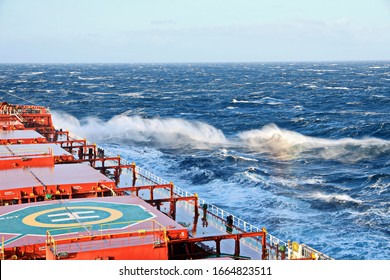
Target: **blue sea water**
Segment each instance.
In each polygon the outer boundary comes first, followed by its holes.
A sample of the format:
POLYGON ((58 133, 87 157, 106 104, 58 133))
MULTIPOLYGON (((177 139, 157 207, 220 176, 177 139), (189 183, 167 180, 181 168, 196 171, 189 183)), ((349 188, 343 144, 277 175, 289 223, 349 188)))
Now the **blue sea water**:
POLYGON ((198 193, 204 199, 259 227, 266 227, 270 233, 284 240, 289 239, 307 244, 337 259, 390 259, 390 62, 337 62, 331 63, 205 64, 76 64, 62 65, 58 64, 0 65, 0 101, 19 103, 33 102, 38 105, 49 106, 54 116, 55 123, 103 146, 189 191, 198 193))

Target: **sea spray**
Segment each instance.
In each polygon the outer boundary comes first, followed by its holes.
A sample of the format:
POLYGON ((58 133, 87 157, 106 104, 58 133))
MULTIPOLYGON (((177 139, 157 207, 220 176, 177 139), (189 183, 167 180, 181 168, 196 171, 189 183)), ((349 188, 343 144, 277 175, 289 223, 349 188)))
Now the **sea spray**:
POLYGON ((171 118, 162 119, 158 118, 147 119, 139 116, 122 116, 124 115, 115 116, 105 123, 99 119, 91 117, 85 118, 80 121, 68 114, 61 112, 53 112, 53 117, 56 123, 63 127, 70 127, 70 129, 81 136, 86 137, 95 141, 108 141, 113 140, 114 142, 127 143, 142 143, 163 148, 169 148, 173 149, 187 147, 195 148, 197 149, 202 148, 206 149, 211 147, 224 145, 228 142, 223 133, 223 132, 206 123, 202 122, 171 118))
POLYGON ((73 131, 77 134, 97 142, 137 143, 143 145, 149 145, 157 148, 172 149, 179 149, 184 148, 191 149, 231 148, 243 150, 246 154, 259 153, 281 160, 293 160, 299 158, 319 158, 327 160, 335 160, 347 163, 353 163, 366 159, 370 159, 390 153, 390 141, 376 138, 351 139, 353 138, 329 139, 306 136, 297 132, 280 128, 274 124, 269 124, 259 129, 248 130, 227 138, 221 130, 204 122, 187 120, 176 118, 144 118, 140 116, 132 116, 116 115, 106 122, 94 117, 88 117, 80 120, 69 114, 58 111, 53 111, 53 119, 60 127, 73 131))
POLYGON ((269 124, 260 129, 245 131, 238 134, 238 137, 241 141, 242 146, 254 152, 264 153, 277 158, 282 159, 289 160, 301 157, 316 157, 327 160, 335 160, 347 163, 357 162, 366 159, 371 159, 386 154, 390 152, 390 141, 376 138, 370 138, 354 139, 350 138, 334 139, 328 139, 306 136, 300 133, 280 128, 274 124, 269 124))

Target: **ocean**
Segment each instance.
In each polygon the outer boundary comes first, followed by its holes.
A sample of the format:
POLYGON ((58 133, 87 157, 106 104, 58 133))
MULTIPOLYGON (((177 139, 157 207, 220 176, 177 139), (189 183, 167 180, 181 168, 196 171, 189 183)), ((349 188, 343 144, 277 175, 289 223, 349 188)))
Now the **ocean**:
POLYGON ((264 227, 272 234, 286 241, 291 240, 306 244, 336 259, 390 259, 390 62, 369 62, 299 63, 152 64, 0 64, 0 102, 24 104, 29 103, 50 107, 56 124, 104 147, 188 191, 198 193, 201 198, 224 209, 258 227, 264 227))

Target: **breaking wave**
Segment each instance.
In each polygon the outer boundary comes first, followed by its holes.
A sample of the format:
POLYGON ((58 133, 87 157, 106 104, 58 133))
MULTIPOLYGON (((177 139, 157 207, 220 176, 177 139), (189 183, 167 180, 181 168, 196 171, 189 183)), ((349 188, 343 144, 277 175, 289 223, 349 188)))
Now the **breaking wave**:
POLYGON ((338 160, 344 162, 356 162, 362 160, 376 157, 390 152, 390 141, 384 140, 377 138, 364 138, 360 139, 344 138, 334 140, 307 136, 293 131, 282 129, 274 124, 269 124, 260 129, 246 131, 238 134, 238 137, 243 145, 255 152, 265 153, 277 158, 287 160, 309 155, 318 157, 329 160, 338 160))
POLYGON ((204 122, 192 121, 176 118, 154 118, 148 119, 137 116, 118 115, 105 122, 97 118, 90 117, 80 120, 71 115, 56 111, 53 115, 54 120, 60 127, 73 131, 77 134, 97 142, 101 141, 123 143, 146 143, 155 147, 172 149, 184 147, 198 149, 221 148, 230 148, 242 149, 250 153, 261 153, 282 160, 290 160, 303 157, 314 157, 329 160, 337 160, 342 162, 351 163, 380 156, 390 152, 390 141, 374 138, 368 138, 358 139, 346 138, 335 140, 307 136, 293 131, 282 129, 274 124, 267 125, 260 129, 244 131, 228 139, 221 130, 204 122))
POLYGON ((327 202, 346 203, 350 203, 361 204, 364 202, 362 201, 363 200, 355 199, 346 194, 325 194, 318 192, 311 194, 310 197, 312 198, 320 200, 327 202))
POLYGON ((107 141, 123 143, 124 142, 132 142, 147 143, 158 147, 167 148, 181 148, 185 147, 198 148, 208 148, 214 146, 219 146, 228 142, 221 131, 212 126, 202 122, 192 122, 181 119, 170 118, 162 119, 157 118, 147 119, 137 116, 127 116, 121 115, 115 116, 106 122, 96 118, 89 117, 80 121, 76 118, 68 114, 61 112, 53 112, 54 122, 65 129, 69 129, 79 135, 90 139, 94 141, 107 141))

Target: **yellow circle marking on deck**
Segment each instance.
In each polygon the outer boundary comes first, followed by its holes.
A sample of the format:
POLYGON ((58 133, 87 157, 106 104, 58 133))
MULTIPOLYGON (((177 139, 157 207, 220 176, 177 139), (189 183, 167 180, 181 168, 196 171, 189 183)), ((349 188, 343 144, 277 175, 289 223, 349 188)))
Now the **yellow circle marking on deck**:
POLYGON ((36 221, 37 217, 42 215, 57 211, 69 209, 79 209, 98 210, 105 211, 111 214, 106 218, 89 222, 83 222, 82 225, 89 225, 107 223, 119 219, 124 215, 120 211, 113 209, 101 207, 83 206, 74 206, 72 207, 63 207, 46 210, 37 212, 29 215, 25 217, 22 221, 25 224, 30 226, 39 227, 58 228, 63 227, 67 227, 80 226, 80 223, 66 223, 62 224, 50 223, 43 223, 36 221))

